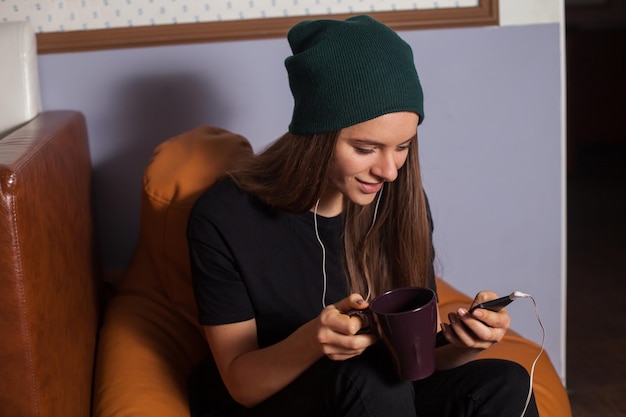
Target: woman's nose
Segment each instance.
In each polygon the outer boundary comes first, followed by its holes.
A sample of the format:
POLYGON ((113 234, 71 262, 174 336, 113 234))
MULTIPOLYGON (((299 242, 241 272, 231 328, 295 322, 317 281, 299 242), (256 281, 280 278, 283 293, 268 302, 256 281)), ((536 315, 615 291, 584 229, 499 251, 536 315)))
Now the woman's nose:
POLYGON ((392 182, 397 178, 398 168, 395 160, 392 154, 385 153, 380 155, 380 157, 377 162, 372 168, 372 174, 387 182, 392 182))

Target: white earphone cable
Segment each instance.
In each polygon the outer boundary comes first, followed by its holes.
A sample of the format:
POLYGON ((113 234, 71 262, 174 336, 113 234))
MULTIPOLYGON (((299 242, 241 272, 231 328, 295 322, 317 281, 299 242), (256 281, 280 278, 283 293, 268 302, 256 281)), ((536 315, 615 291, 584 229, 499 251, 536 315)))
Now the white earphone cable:
POLYGON ((546 331, 540 316, 538 305, 534 297, 528 294, 520 293, 519 297, 527 298, 531 299, 534 305, 535 309, 535 313, 542 331, 542 336, 541 347, 539 352, 535 358, 532 364, 530 374, 530 385, 528 395, 526 401, 525 406, 520 416, 523 417, 525 414, 531 399, 532 395, 532 390, 535 367, 538 361, 544 350, 546 334, 546 331))
POLYGON ((382 196, 384 187, 384 183, 381 183, 381 188, 378 193, 377 199, 374 211, 372 222, 368 231, 366 235, 367 236, 369 235, 373 228, 375 224, 377 217, 379 206, 380 201, 382 196))
POLYGON ((316 237, 320 246, 322 250, 322 262, 323 284, 323 288, 321 302, 323 308, 326 308, 326 301, 325 303, 327 288, 327 284, 326 261, 326 252, 325 247, 320 237, 318 228, 317 217, 317 212, 319 204, 319 199, 318 199, 315 206, 314 211, 314 226, 316 237))
MULTIPOLYGON (((317 215, 318 208, 320 201, 318 199, 315 205, 313 215, 314 213, 314 224, 315 234, 318 242, 322 250, 322 265, 323 283, 323 287, 321 301, 322 307, 326 308, 327 279, 326 264, 326 252, 325 247, 321 239, 318 228, 317 215)), ((383 183, 377 197, 372 223, 366 235, 367 236, 372 230, 376 220, 380 201, 381 199, 384 183, 383 183)), ((368 283, 368 293, 365 301, 369 301, 371 294, 371 289, 368 283)))
MULTIPOLYGON (((366 234, 366 238, 369 235, 373 228, 375 224, 377 218, 379 206, 383 192, 384 186, 384 181, 381 185, 381 189, 379 190, 375 207, 372 222, 366 234)), ((370 301, 371 293, 371 287, 367 281, 366 283, 368 288, 368 292, 366 298, 364 299, 368 302, 370 301)))

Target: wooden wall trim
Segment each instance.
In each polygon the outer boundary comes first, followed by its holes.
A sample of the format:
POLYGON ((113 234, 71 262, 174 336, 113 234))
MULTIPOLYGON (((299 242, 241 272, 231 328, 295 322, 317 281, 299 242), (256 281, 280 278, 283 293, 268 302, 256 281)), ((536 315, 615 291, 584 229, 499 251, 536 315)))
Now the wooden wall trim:
MULTIPOLYGON (((213 22, 177 24, 77 31, 37 33, 38 53, 43 54, 139 47, 256 39, 285 37, 289 29, 296 23, 306 18, 323 18, 328 16, 299 16, 295 17, 254 19, 213 22)), ((372 16, 396 30, 404 30, 499 25, 498 0, 480 0, 478 6, 473 7, 396 11, 371 13, 372 16)), ((331 18, 346 19, 351 14, 334 14, 331 18)))

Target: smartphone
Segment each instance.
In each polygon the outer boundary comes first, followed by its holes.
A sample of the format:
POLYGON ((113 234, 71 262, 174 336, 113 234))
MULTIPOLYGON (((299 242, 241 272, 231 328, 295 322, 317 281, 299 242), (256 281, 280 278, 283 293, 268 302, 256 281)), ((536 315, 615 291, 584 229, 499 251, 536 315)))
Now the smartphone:
POLYGON ((493 311, 499 311, 506 306, 512 302, 516 297, 512 295, 508 295, 503 297, 502 297, 489 301, 478 304, 472 307, 469 311, 471 313, 478 308, 487 309, 493 311))
MULTIPOLYGON (((522 297, 530 297, 529 295, 518 291, 515 291, 509 295, 492 300, 480 303, 470 308, 469 312, 472 313, 475 309, 480 308, 487 309, 493 311, 499 311, 506 306, 516 299, 522 297)), ((442 332, 438 332, 436 336, 436 347, 444 346, 450 343, 445 337, 442 332)))

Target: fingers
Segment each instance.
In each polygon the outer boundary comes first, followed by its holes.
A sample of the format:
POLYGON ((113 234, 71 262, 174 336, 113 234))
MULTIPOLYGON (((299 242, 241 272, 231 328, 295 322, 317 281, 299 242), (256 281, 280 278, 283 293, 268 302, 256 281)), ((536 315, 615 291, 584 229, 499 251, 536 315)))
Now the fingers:
MULTIPOLYGON (((351 333, 335 330, 339 327, 321 325, 318 331, 317 337, 323 354, 334 360, 343 360, 360 354, 368 347, 377 341, 377 336, 373 334, 356 334, 360 326, 360 322, 351 333)), ((344 315, 346 319, 351 320, 353 323, 361 321, 357 318, 349 318, 344 315)))
POLYGON ((504 307, 500 307, 499 309, 486 309, 481 308, 471 311, 473 307, 479 304, 498 299, 499 298, 498 294, 492 291, 481 291, 476 296, 470 307, 470 311, 472 312, 472 316, 478 319, 490 327, 495 328, 503 328, 508 329, 510 322, 510 318, 504 307))
POLYGON ((324 354, 334 360, 344 360, 360 354, 368 347, 377 341, 377 337, 372 334, 357 334, 362 327, 363 323, 358 314, 352 315, 344 314, 351 310, 362 310, 368 307, 368 304, 360 294, 353 294, 338 302, 324 309, 319 317, 319 326, 317 336, 318 341, 324 354))
POLYGON ((478 293, 477 293, 470 307, 470 308, 475 306, 478 304, 493 300, 498 298, 498 294, 492 291, 482 291, 478 293))
MULTIPOLYGON (((467 313, 467 316, 470 317, 475 318, 489 327, 495 329, 501 329, 508 330, 510 323, 510 316, 505 308, 500 309, 502 310, 496 312, 485 309, 478 309, 474 310, 471 314, 467 313)), ((465 310, 461 309, 462 310, 466 312, 465 310)))
POLYGON ((349 296, 334 304, 333 306, 338 310, 343 313, 353 309, 359 310, 367 308, 369 305, 365 299, 359 294, 354 293, 349 296))
POLYGON ((442 328, 446 334, 446 338, 453 344, 460 347, 465 347, 481 349, 486 349, 500 341, 508 329, 510 322, 510 318, 508 314, 504 309, 499 312, 493 312, 481 309, 477 309, 471 314, 465 309, 461 308, 455 312, 449 313, 448 316, 449 324, 442 323, 442 328))
POLYGON ((334 331, 348 335, 355 335, 361 330, 365 323, 365 321, 360 314, 345 314, 352 312, 359 312, 366 309, 369 305, 360 294, 354 293, 331 306, 325 310, 326 314, 322 313, 324 321, 327 325, 332 326, 334 331))
MULTIPOLYGON (((469 348, 486 349, 492 344, 476 334, 470 325, 466 324, 467 319, 463 320, 460 312, 452 312, 448 314, 449 324, 442 323, 442 327, 449 341, 456 346, 469 348)), ((486 328, 483 324, 482 326, 486 328)))
POLYGON ((347 336, 344 335, 322 344, 322 350, 324 354, 332 360, 344 360, 361 354, 370 346, 375 343, 377 339, 375 335, 368 334, 363 335, 347 336))

